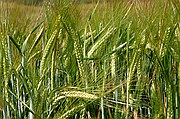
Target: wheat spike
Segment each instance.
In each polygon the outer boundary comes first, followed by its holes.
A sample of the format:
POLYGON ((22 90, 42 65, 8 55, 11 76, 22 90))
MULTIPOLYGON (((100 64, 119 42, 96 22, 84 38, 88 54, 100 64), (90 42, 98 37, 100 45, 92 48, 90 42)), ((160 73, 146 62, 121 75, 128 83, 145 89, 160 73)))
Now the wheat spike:
POLYGON ((44 50, 41 62, 40 73, 41 71, 41 77, 44 71, 45 62, 48 55, 49 54, 55 39, 56 35, 58 31, 57 29, 56 29, 51 36, 46 45, 44 50))

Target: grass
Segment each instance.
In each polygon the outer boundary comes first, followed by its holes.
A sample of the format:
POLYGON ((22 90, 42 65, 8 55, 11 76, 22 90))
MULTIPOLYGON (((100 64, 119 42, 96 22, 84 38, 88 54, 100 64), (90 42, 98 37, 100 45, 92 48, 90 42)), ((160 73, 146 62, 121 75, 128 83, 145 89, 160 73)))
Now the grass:
POLYGON ((8 118, 23 119, 27 118, 32 119, 44 119, 48 118, 61 119, 69 118, 82 119, 126 119, 132 119, 145 118, 159 119, 163 118, 172 119, 178 119, 180 116, 180 108, 178 103, 180 96, 180 34, 179 23, 180 19, 179 8, 179 0, 155 1, 136 1, 128 2, 122 1, 104 2, 100 2, 89 4, 77 4, 73 1, 59 0, 55 1, 45 2, 43 6, 28 6, 11 3, 1 3, 0 32, 0 76, 1 80, 0 85, 0 118, 6 119, 8 118))

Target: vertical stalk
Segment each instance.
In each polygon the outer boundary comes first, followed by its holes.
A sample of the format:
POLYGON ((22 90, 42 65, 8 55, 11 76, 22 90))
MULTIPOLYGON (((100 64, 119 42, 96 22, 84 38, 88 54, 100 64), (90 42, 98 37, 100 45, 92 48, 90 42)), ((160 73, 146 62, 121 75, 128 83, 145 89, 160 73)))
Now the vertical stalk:
MULTIPOLYGON (((56 67, 55 79, 55 86, 58 87, 59 87, 58 77, 59 73, 57 68, 56 67)), ((57 95, 58 93, 59 92, 54 93, 57 95)))
POLYGON ((10 42, 9 36, 7 36, 8 44, 8 56, 10 65, 12 66, 12 50, 10 42))
MULTIPOLYGON (((7 71, 6 67, 7 69, 6 62, 5 60, 7 59, 3 58, 3 65, 4 71, 3 69, 4 74, 5 86, 4 92, 5 96, 6 102, 9 102, 8 89, 8 82, 7 71)), ((8 119, 12 118, 10 116, 10 112, 9 107, 10 106, 6 105, 6 118, 8 119)))
POLYGON ((128 77, 130 77, 129 68, 129 43, 130 37, 129 39, 130 31, 130 27, 131 23, 130 23, 127 30, 127 40, 126 38, 127 42, 126 51, 126 55, 127 69, 127 76, 126 90, 126 119, 128 119, 129 112, 129 108, 128 110, 129 106, 129 78, 128 77))
MULTIPOLYGON (((13 64, 12 59, 12 50, 10 42, 9 36, 7 36, 8 44, 8 55, 10 67, 12 67, 13 64)), ((14 90, 14 78, 12 73, 11 75, 11 86, 13 92, 14 90)), ((13 102, 14 104, 14 96, 11 96, 13 102)))
MULTIPOLYGON (((179 61, 178 74, 178 78, 179 80, 177 80, 177 100, 180 100, 180 62, 179 61)), ((177 116, 180 117, 180 106, 176 107, 178 108, 177 111, 178 111, 177 114, 178 112, 177 116)))
POLYGON ((104 112, 104 100, 103 96, 104 98, 105 85, 105 80, 107 76, 106 67, 106 60, 104 60, 104 67, 103 65, 104 71, 104 76, 103 80, 102 89, 101 102, 101 112, 102 114, 101 115, 102 119, 106 118, 103 116, 105 115, 104 112))
MULTIPOLYGON (((33 110, 33 91, 31 89, 30 94, 30 109, 33 110)), ((29 111, 30 119, 34 119, 34 115, 30 112, 29 111)))
MULTIPOLYGON (((25 71, 25 54, 23 52, 22 57, 22 62, 21 60, 22 68, 23 68, 22 71, 22 75, 24 78, 25 74, 24 75, 25 71)), ((25 95, 26 97, 25 89, 24 85, 22 85, 22 98, 23 102, 26 102, 26 98, 25 95)), ((25 108, 21 103, 22 109, 22 110, 25 114, 25 108)))
MULTIPOLYGON (((114 85, 116 82, 116 65, 115 54, 116 53, 112 54, 111 59, 111 70, 112 78, 114 81, 114 85)), ((118 106, 117 101, 118 103, 118 89, 116 89, 115 92, 115 100, 116 104, 115 111, 115 116, 117 119, 116 115, 117 116, 118 109, 117 111, 118 106)), ((112 49, 115 49, 115 45, 114 48, 112 49)))
POLYGON ((101 98, 101 110, 102 116, 101 114, 102 119, 104 119, 104 104, 103 95, 101 98))
MULTIPOLYGON (((84 61, 85 67, 85 85, 87 90, 88 86, 88 70, 86 69, 88 69, 87 65, 87 61, 84 61)), ((85 27, 84 36, 84 43, 83 54, 83 58, 86 58, 86 36, 87 32, 86 34, 86 29, 85 27)))
POLYGON ((128 78, 130 74, 129 72, 129 68, 127 68, 127 77, 126 90, 126 119, 128 119, 129 111, 129 80, 128 79, 130 78, 128 78))
MULTIPOLYGON (((22 119, 21 118, 21 103, 18 99, 17 104, 18 109, 17 107, 18 113, 18 118, 22 119)), ((19 87, 20 87, 18 78, 16 78, 17 86, 17 95, 19 99, 20 97, 20 91, 19 87)))

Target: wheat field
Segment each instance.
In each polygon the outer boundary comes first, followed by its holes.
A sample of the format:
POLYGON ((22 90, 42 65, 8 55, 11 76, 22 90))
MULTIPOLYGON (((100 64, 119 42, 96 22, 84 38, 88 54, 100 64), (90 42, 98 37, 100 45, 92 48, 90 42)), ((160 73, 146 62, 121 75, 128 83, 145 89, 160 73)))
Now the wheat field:
POLYGON ((47 0, 36 5, 15 3, 13 2, 6 2, 0 1, 0 100, 0 118, 5 119, 180 119, 180 108, 179 104, 180 96, 180 6, 180 0, 133 0, 93 1, 89 3, 81 2, 74 0, 47 0))

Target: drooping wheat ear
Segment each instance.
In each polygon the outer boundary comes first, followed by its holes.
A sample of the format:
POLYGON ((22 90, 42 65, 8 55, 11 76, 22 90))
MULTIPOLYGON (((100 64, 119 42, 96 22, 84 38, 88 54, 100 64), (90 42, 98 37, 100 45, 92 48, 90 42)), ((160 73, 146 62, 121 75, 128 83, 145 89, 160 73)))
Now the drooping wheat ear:
POLYGON ((91 100, 95 100, 98 99, 98 96, 97 96, 93 94, 88 93, 79 91, 67 91, 60 93, 67 97, 74 97, 87 99, 91 100))
POLYGON ((65 92, 61 92, 59 95, 54 97, 53 100, 55 101, 52 102, 52 106, 53 105, 57 104, 60 100, 66 98, 66 97, 69 98, 81 98, 89 100, 94 100, 98 99, 98 96, 97 96, 93 94, 88 93, 79 91, 63 91, 65 92))
POLYGON ((50 51, 52 47, 52 46, 56 39, 55 38, 58 31, 57 28, 52 34, 45 47, 42 58, 41 63, 40 72, 41 74, 39 75, 43 76, 45 64, 46 60, 48 56, 49 53, 50 55, 50 51))
POLYGON ((59 101, 65 98, 67 96, 63 96, 59 95, 57 96, 56 96, 53 98, 54 102, 53 100, 52 105, 56 105, 59 101))

